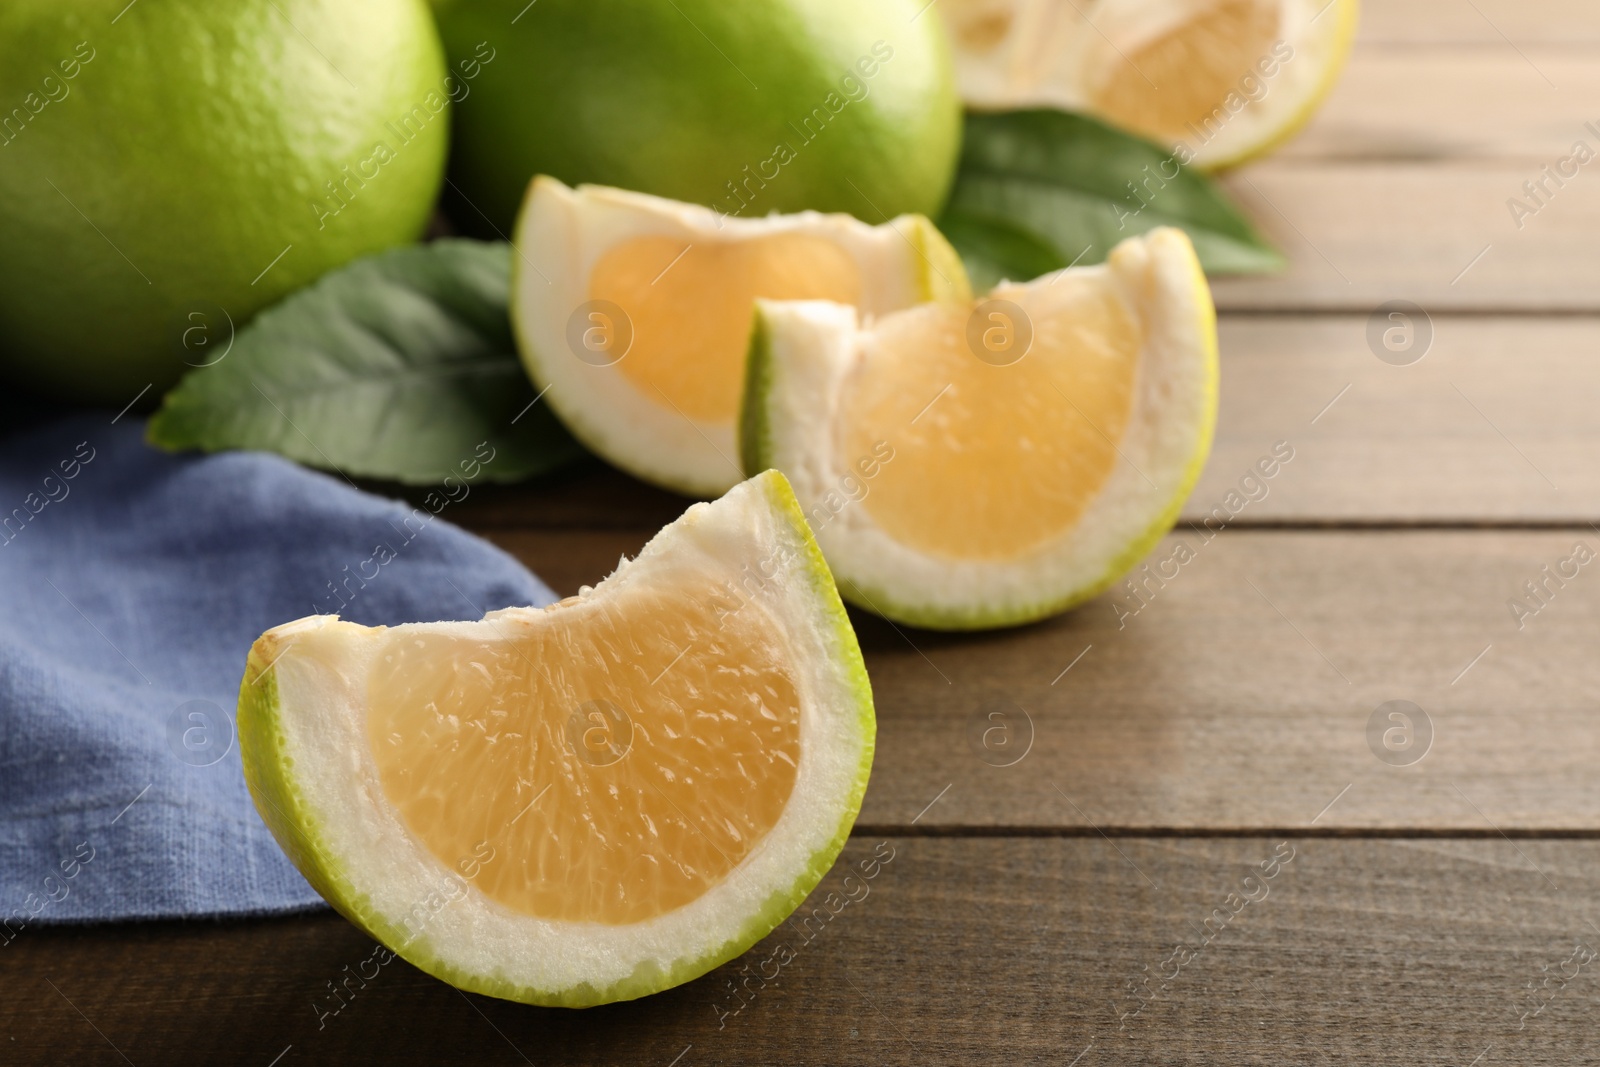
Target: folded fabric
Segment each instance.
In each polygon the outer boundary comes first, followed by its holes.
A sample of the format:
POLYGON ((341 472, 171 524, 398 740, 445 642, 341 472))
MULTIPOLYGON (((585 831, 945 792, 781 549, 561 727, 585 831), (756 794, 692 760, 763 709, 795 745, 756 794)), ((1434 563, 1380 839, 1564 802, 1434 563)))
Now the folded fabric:
POLYGON ((316 906, 320 900, 285 857, 256 814, 244 783, 233 718, 247 650, 264 629, 308 614, 333 613, 367 625, 474 618, 509 605, 552 603, 555 595, 508 555, 443 519, 463 489, 432 495, 421 508, 387 500, 265 454, 172 457, 145 446, 138 419, 79 414, 0 441, 0 877, 0 944, 44 922, 266 913, 316 906))

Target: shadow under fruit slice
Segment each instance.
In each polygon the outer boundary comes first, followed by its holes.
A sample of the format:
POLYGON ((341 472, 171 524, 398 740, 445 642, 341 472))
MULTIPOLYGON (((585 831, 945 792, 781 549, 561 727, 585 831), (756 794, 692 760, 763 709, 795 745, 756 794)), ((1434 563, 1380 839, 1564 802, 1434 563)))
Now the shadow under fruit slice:
POLYGON ((847 837, 865 791, 875 732, 870 691, 854 636, 827 571, 784 478, 770 471, 743 483, 715 503, 695 505, 598 586, 547 609, 512 608, 469 622, 366 628, 321 615, 276 627, 255 643, 241 690, 239 734, 247 779, 262 816, 307 878, 334 907, 417 967, 465 989, 534 1004, 584 1006, 637 997, 687 981, 741 953, 787 917, 827 871, 847 837))

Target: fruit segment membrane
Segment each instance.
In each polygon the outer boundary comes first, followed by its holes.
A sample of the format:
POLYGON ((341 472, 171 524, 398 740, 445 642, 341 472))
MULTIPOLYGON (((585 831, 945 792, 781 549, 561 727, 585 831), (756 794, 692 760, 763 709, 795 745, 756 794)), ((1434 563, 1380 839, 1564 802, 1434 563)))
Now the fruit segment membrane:
POLYGON ((664 402, 688 418, 702 422, 731 423, 737 413, 755 299, 760 298, 794 300, 820 299, 858 305, 862 289, 860 271, 853 257, 832 240, 811 234, 784 233, 738 240, 653 235, 631 239, 605 251, 590 276, 589 299, 611 301, 626 313, 633 329, 632 343, 617 368, 653 402, 664 402))
MULTIPOLYGON (((1135 46, 1103 55, 1104 72, 1090 92, 1095 110, 1121 125, 1167 142, 1192 139, 1197 135, 1189 126, 1203 127, 1214 111, 1262 57, 1267 56, 1280 32, 1280 0, 1214 0, 1187 5, 1196 13, 1135 46)), ((1118 36, 1115 29, 1109 30, 1113 41, 1118 36)))
POLYGON ((1142 328, 1119 296, 1098 278, 1064 275, 1044 288, 1001 287, 983 305, 929 305, 886 317, 863 339, 859 362, 843 385, 841 463, 850 464, 885 441, 895 450, 862 502, 876 524, 892 539, 931 555, 954 560, 1011 560, 1042 546, 1074 527, 1113 470, 1131 412, 1142 340, 1142 328))
POLYGON ((390 631, 370 670, 368 731, 383 791, 411 833, 451 871, 470 870, 475 888, 512 911, 557 921, 623 924, 644 921, 687 904, 720 882, 762 842, 788 804, 800 760, 800 708, 778 625, 758 601, 716 594, 709 578, 669 588, 636 584, 610 595, 490 620, 503 637, 489 641, 445 634, 390 631))

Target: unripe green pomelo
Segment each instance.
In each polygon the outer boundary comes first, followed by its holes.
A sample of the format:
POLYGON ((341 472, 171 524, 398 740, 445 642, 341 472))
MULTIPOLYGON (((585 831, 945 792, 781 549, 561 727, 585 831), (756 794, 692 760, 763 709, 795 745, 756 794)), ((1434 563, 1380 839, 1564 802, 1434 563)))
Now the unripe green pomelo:
POLYGON ((442 177, 450 121, 444 55, 425 0, 42 0, 11 0, 0 6, 0 374, 75 399, 123 404, 149 385, 148 403, 188 368, 221 359, 231 336, 253 313, 353 258, 418 238, 426 224, 442 177))
POLYGON ((920 11, 926 0, 520 0, 434 0, 448 54, 453 62, 478 61, 482 70, 458 104, 448 201, 463 227, 507 235, 532 176, 545 173, 566 182, 604 184, 702 204, 742 218, 807 209, 847 212, 874 223, 908 212, 936 215, 948 191, 959 146, 960 113, 942 21, 920 11))

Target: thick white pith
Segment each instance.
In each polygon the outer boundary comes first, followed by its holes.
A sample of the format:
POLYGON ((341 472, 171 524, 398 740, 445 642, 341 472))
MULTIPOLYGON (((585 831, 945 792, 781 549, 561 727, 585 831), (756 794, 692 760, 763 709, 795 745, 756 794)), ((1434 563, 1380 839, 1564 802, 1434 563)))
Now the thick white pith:
POLYGON ((909 215, 874 227, 846 215, 810 212, 753 219, 731 217, 704 207, 593 185, 572 189, 551 178, 534 180, 516 226, 512 310, 522 360, 544 396, 578 438, 599 455, 639 477, 691 495, 710 496, 726 491, 739 480, 733 418, 716 422, 694 420, 671 408, 659 395, 647 395, 616 366, 597 366, 576 357, 566 337, 571 313, 589 299, 588 283, 600 258, 614 245, 643 236, 669 236, 691 242, 739 241, 791 232, 828 238, 858 263, 863 286, 862 309, 869 314, 884 313, 928 299, 924 253, 926 220, 909 215))
POLYGON ((284 770, 321 866, 333 875, 348 897, 334 903, 421 968, 481 991, 543 1003, 590 1003, 643 994, 695 975, 743 949, 781 920, 825 872, 859 806, 874 743, 869 699, 854 643, 805 535, 783 502, 782 478, 771 473, 738 486, 717 503, 696 505, 599 586, 551 609, 507 609, 478 621, 364 629, 327 615, 300 620, 269 632, 260 651, 272 652, 284 770), (365 679, 386 644, 419 630, 460 635, 489 644, 514 639, 520 629, 550 624, 551 613, 627 612, 631 589, 673 582, 686 572, 719 575, 736 584, 746 564, 768 575, 743 610, 766 613, 781 631, 801 704, 801 754, 790 803, 764 839, 728 876, 696 901, 649 921, 625 925, 556 922, 517 913, 483 896, 409 832, 384 796, 366 734, 365 679))
MULTIPOLYGON (((860 325, 853 309, 823 302, 762 302, 759 311, 766 372, 763 395, 746 400, 761 405, 762 461, 786 472, 845 596, 872 610, 920 625, 954 628, 1012 623, 1042 616, 1098 591, 1133 563, 1170 524, 1207 455, 1215 412, 1216 362, 1214 310, 1190 242, 1179 230, 1159 229, 1118 246, 1106 264, 1074 271, 1116 291, 1144 332, 1132 409, 1117 463, 1076 526, 1024 557, 1007 560, 953 560, 925 555, 889 537, 861 504, 838 503, 854 458, 843 454, 835 419, 852 372, 874 327, 860 325)), ((939 383, 917 382, 906 386, 931 394, 939 383)), ((1048 276, 1021 288, 1048 287, 1055 276, 1048 276)))

